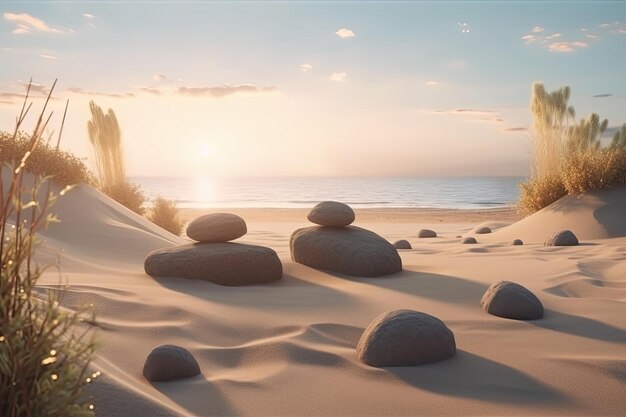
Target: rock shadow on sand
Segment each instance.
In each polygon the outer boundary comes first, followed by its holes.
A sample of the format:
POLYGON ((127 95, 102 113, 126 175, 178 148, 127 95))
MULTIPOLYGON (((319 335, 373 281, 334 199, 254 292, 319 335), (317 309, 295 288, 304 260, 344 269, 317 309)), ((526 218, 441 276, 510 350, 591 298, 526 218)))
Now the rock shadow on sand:
POLYGON ((564 395, 545 385, 528 375, 518 370, 486 358, 458 349, 456 354, 453 358, 436 363, 414 367, 395 367, 383 368, 391 375, 417 388, 443 395, 454 397, 472 398, 482 401, 502 403, 529 404, 548 404, 568 401, 564 395))
POLYGON ((222 394, 217 386, 202 375, 182 380, 178 380, 167 382, 149 382, 153 387, 171 400, 183 409, 194 415, 201 416, 215 415, 216 416, 231 416, 239 414, 222 394))
POLYGON ((379 278, 362 278, 336 274, 340 278, 367 284, 380 286, 382 288, 416 296, 454 304, 477 305, 488 287, 487 285, 473 281, 453 276, 405 270, 401 273, 379 278))
POLYGON ((234 287, 223 286, 206 281, 171 277, 150 277, 157 283, 167 289, 202 299, 209 302, 251 308, 256 307, 260 309, 266 308, 265 302, 273 308, 280 307, 290 308, 294 306, 304 307, 308 305, 317 309, 326 305, 340 305, 346 307, 355 306, 359 303, 358 298, 351 295, 334 287, 331 281, 337 278, 329 273, 317 282, 304 276, 297 272, 285 270, 281 280, 263 284, 234 287), (293 293, 293 287, 308 287, 306 291, 293 293))
POLYGON ((625 344, 626 342, 626 331, 616 327, 588 318, 568 314, 547 309, 544 309, 544 318, 540 320, 528 321, 529 324, 546 329, 568 334, 602 341, 625 344))

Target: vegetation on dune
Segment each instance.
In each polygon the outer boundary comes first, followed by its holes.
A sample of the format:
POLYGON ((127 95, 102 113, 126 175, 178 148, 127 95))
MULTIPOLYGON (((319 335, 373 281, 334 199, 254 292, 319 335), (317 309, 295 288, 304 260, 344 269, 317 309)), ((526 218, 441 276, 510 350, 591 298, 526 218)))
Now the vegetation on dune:
POLYGON ((150 221, 164 229, 176 235, 180 235, 185 222, 179 217, 175 202, 171 201, 159 196, 155 200, 151 214, 147 217, 150 221))
POLYGON ((533 118, 530 130, 531 146, 531 176, 520 184, 520 198, 518 204, 518 210, 525 215, 531 214, 547 206, 568 194, 576 194, 606 188, 619 184, 626 184, 626 124, 617 132, 608 146, 602 146, 601 138, 608 126, 608 119, 600 121, 600 117, 594 113, 576 123, 574 107, 568 105, 570 94, 570 87, 564 87, 550 93, 546 92, 542 83, 533 84, 530 108, 533 118))
MULTIPOLYGON (((0 415, 4 417, 41 416, 49 417, 58 416, 94 416, 93 405, 89 404, 82 391, 83 386, 92 378, 99 376, 98 372, 87 377, 87 370, 95 348, 93 341, 86 332, 79 329, 82 311, 74 312, 62 309, 58 302, 58 292, 51 291, 44 293, 37 290, 36 285, 42 273, 33 260, 37 231, 55 218, 48 215, 48 209, 57 197, 50 194, 50 183, 36 175, 34 181, 29 180, 30 186, 26 190, 24 175, 26 170, 31 170, 32 159, 42 145, 42 134, 47 124, 43 117, 46 111, 47 100, 33 133, 21 139, 27 142, 26 150, 11 170, 0 170, 0 415)), ((18 130, 30 108, 23 105, 13 136, 3 139, 18 142, 18 130)))
POLYGON ((91 100, 90 105, 91 119, 87 124, 88 135, 94 151, 99 180, 99 187, 102 192, 136 213, 142 215, 145 210, 143 206, 145 198, 139 186, 128 181, 126 176, 121 137, 121 131, 113 109, 109 109, 107 114, 91 100))
MULTIPOLYGON (((95 185, 95 178, 80 159, 68 152, 63 151, 56 147, 51 146, 49 143, 39 142, 38 146, 33 150, 29 156, 28 171, 34 174, 44 176, 49 176, 62 186, 84 182, 91 185, 95 185)), ((4 165, 6 164, 13 165, 18 164, 25 153, 29 151, 31 143, 32 136, 23 131, 13 132, 0 131, 0 164, 4 165)))

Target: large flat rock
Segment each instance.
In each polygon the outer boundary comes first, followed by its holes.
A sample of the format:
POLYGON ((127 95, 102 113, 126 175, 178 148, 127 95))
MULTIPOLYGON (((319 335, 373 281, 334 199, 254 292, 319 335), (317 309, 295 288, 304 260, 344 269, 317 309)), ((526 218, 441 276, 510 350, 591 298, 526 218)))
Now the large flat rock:
POLYGON ((373 232, 354 226, 338 227, 316 226, 296 230, 292 235, 290 241, 291 256, 293 261, 315 268, 332 271, 353 276, 374 277, 388 275, 402 271, 402 261, 395 247, 385 239, 373 232))
POLYGON ((145 272, 151 276, 176 277, 206 280, 220 285, 231 286, 249 285, 265 283, 277 280, 282 277, 282 264, 274 250, 266 247, 246 244, 230 243, 195 243, 184 245, 159 249, 148 254, 144 263, 145 272))

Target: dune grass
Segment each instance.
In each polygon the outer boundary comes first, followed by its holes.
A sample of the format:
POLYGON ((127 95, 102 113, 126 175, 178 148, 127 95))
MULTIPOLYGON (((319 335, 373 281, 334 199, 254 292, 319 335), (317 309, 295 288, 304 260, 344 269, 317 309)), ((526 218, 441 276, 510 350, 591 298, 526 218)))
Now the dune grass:
MULTIPOLYGON (((95 348, 93 340, 86 331, 79 331, 82 312, 72 312, 61 308, 58 301, 59 292, 50 291, 43 293, 37 290, 36 285, 43 271, 33 262, 37 231, 54 219, 47 211, 55 199, 60 198, 67 188, 58 196, 51 195, 49 182, 37 175, 29 187, 25 187, 24 173, 31 168, 31 158, 42 144, 42 134, 50 118, 44 118, 48 101, 46 101, 33 132, 28 138, 27 149, 5 179, 8 170, 0 170, 0 417, 55 416, 81 417, 94 415, 93 406, 84 395, 82 389, 89 379, 99 377, 99 372, 87 377, 87 370, 95 348)), ((24 105, 16 123, 14 141, 30 107, 24 105)), ((28 92, 24 103, 28 102, 28 92)))
POLYGON ((121 131, 114 111, 110 109, 105 113, 94 101, 90 101, 89 105, 92 119, 87 122, 88 135, 94 151, 96 167, 98 172, 98 179, 99 189, 105 194, 141 216, 145 211, 143 206, 146 200, 144 195, 139 185, 129 182, 126 175, 121 136, 121 131))
POLYGON ((531 148, 531 176, 520 184, 520 197, 518 203, 518 211, 524 215, 529 215, 547 206, 568 194, 577 194, 606 188, 620 184, 626 184, 626 124, 617 132, 608 146, 603 146, 601 138, 608 126, 608 119, 600 121, 600 117, 594 113, 576 123, 574 107, 568 105, 570 94, 569 86, 547 93, 542 83, 533 83, 530 107, 533 119, 530 130, 531 148))

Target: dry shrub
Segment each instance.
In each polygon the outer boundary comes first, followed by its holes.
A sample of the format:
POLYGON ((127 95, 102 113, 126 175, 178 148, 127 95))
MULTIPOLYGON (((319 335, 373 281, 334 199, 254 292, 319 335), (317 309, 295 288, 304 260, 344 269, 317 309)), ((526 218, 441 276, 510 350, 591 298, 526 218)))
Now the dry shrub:
POLYGON ((624 184, 626 177, 626 150, 619 148, 606 148, 604 149, 588 149, 582 152, 573 152, 565 157, 561 174, 563 184, 568 194, 578 194, 608 188, 613 185, 624 184))
POLYGON ((517 208, 520 214, 525 215, 529 215, 553 203, 567 194, 566 189, 560 176, 536 178, 531 178, 520 183, 520 194, 517 208))
MULTIPOLYGON (((81 182, 93 185, 95 182, 94 178, 82 161, 74 155, 51 146, 45 143, 39 142, 37 146, 28 157, 28 172, 42 176, 52 176, 55 182, 63 186, 81 183, 81 182)), ((24 132, 18 132, 15 134, 4 131, 0 131, 0 164, 17 165, 29 148, 31 141, 31 136, 24 132)))
POLYGON ((146 200, 144 195, 139 185, 126 181, 123 183, 105 186, 101 186, 100 190, 105 194, 111 198, 139 215, 143 215, 145 210, 143 206, 146 200))
POLYGON ((150 221, 164 229, 178 236, 181 234, 184 222, 178 215, 178 210, 174 201, 171 201, 159 196, 155 199, 153 208, 151 214, 148 218, 150 221))

